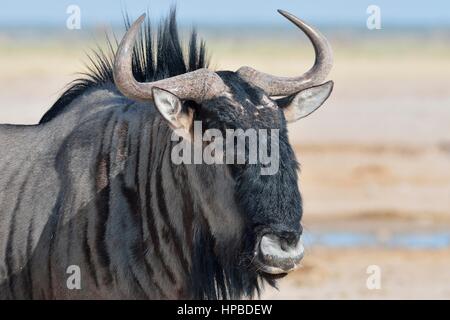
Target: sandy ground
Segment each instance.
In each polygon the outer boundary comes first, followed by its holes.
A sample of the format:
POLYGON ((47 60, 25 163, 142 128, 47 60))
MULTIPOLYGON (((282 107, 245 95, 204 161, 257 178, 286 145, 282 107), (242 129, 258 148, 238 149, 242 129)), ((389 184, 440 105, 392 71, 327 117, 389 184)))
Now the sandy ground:
POLYGON ((352 247, 348 246, 325 247, 320 245, 306 247, 305 256, 299 269, 282 279, 279 283, 278 290, 267 286, 263 293, 261 299, 450 299, 450 247, 446 247, 431 249, 394 247, 382 243, 393 237, 403 234, 429 234, 446 232, 450 231, 450 220, 448 216, 419 215, 389 212, 363 213, 353 215, 320 215, 306 217, 304 222, 305 232, 305 237, 312 232, 337 232, 341 231, 374 235, 380 241, 378 245, 352 247), (366 283, 372 273, 368 273, 369 266, 376 266, 380 271, 380 289, 369 289, 366 283))
POLYGON ((344 249, 334 250, 323 248, 314 248, 308 252, 301 269, 289 275, 280 281, 279 290, 267 287, 261 298, 265 299, 416 299, 450 299, 450 250, 423 251, 419 250, 414 251, 400 250, 370 249, 344 249), (373 265, 380 267, 380 289, 368 289, 366 282, 369 276, 367 268, 373 265))
MULTIPOLYGON (((363 230, 376 226, 377 232, 390 233, 399 230, 437 228, 449 230, 450 209, 450 96, 448 76, 450 72, 450 48, 443 39, 428 39, 424 46, 417 41, 403 42, 398 40, 338 42, 334 45, 335 65, 330 78, 335 81, 334 93, 325 106, 308 118, 289 127, 291 140, 301 163, 300 186, 304 199, 304 224, 310 230, 328 229, 363 230)), ((449 249, 435 250, 421 250, 370 248, 337 249, 313 247, 308 249, 303 268, 280 281, 280 292, 267 289, 262 298, 314 299, 319 298, 450 298, 450 253, 449 249), (367 277, 366 267, 373 264, 380 266, 382 273, 382 286, 380 290, 368 290, 365 285, 367 277)), ((83 50, 90 46, 78 41, 61 43, 57 41, 25 43, 0 35, 0 123, 35 123, 62 91, 64 85, 74 78, 74 73, 85 70, 82 66, 83 50)), ((313 59, 305 40, 296 45, 276 39, 274 47, 259 43, 237 42, 230 39, 212 42, 213 62, 218 68, 234 70, 243 65, 249 64, 264 71, 282 75, 292 75, 309 67, 313 59)))

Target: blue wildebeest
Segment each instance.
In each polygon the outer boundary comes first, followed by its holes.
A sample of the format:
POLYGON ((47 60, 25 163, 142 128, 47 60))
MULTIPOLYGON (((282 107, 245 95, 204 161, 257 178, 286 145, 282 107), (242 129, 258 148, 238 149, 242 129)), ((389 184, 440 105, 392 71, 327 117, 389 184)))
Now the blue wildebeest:
POLYGON ((204 47, 193 32, 187 52, 183 52, 178 36, 174 12, 162 23, 154 40, 148 23, 145 32, 139 33, 144 15, 131 25, 127 22, 127 32, 114 54, 97 53, 88 76, 73 83, 44 116, 38 125, 0 125, 0 297, 5 299, 138 298, 162 299, 183 298, 215 299, 251 297, 258 293, 264 280, 274 286, 276 279, 297 268, 303 255, 301 219, 302 203, 297 182, 298 164, 287 137, 287 123, 306 116, 318 108, 331 94, 332 82, 322 83, 332 66, 332 53, 326 38, 290 13, 279 11, 308 36, 315 48, 316 60, 309 72, 297 77, 276 77, 244 66, 237 71, 208 71, 204 47), (172 133, 177 130, 190 136, 194 119, 202 122, 204 129, 266 128, 279 130, 279 171, 272 175, 260 175, 260 164, 175 164, 171 161, 172 133), (80 276, 75 287, 70 286, 69 277, 80 276))

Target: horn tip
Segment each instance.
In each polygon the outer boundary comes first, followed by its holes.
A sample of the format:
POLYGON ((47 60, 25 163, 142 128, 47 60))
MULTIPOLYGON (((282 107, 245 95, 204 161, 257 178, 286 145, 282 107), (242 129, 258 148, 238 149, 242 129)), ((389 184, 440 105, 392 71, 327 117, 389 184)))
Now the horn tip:
POLYGON ((281 9, 277 9, 277 12, 283 16, 286 17, 291 15, 290 13, 286 11, 281 9))
POLYGON ((304 24, 304 22, 300 19, 296 17, 296 16, 289 12, 281 9, 278 9, 277 12, 287 19, 297 25, 300 23, 300 24, 304 24))

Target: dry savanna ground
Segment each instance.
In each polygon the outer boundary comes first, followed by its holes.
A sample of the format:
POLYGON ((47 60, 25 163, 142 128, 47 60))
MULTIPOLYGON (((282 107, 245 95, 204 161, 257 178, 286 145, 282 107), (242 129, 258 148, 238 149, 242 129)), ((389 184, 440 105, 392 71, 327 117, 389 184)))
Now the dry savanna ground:
MULTIPOLYGON (((290 137, 301 163, 300 185, 304 198, 304 221, 307 231, 330 229, 363 231, 367 229, 380 233, 394 233, 400 230, 450 230, 450 58, 450 46, 446 35, 416 38, 412 35, 384 38, 368 33, 353 39, 341 39, 338 33, 332 37, 335 54, 335 66, 330 76, 335 82, 335 90, 332 96, 322 108, 310 117, 290 126, 290 137)), ((280 291, 269 289, 263 294, 262 298, 314 299, 319 298, 450 298, 450 249, 429 250, 394 248, 334 248, 313 246, 309 248, 301 269, 280 281, 280 291), (366 267, 374 264, 380 266, 382 273, 382 285, 380 290, 368 290, 366 286, 366 267)), ((0 34, 0 123, 35 123, 62 91, 64 85, 74 78, 74 72, 83 71, 83 50, 93 46, 91 42, 48 39, 41 41, 24 41, 0 34)), ((293 75, 307 69, 312 62, 312 50, 304 39, 294 42, 290 39, 279 38, 244 41, 230 35, 210 41, 213 65, 220 69, 234 70, 243 65, 251 65, 259 69, 279 75, 293 75)))

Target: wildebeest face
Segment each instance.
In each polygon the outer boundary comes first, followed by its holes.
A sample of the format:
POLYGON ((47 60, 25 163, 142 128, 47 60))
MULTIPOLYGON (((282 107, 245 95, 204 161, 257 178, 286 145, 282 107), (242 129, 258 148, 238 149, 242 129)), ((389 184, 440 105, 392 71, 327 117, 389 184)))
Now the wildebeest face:
POLYGON ((227 165, 235 181, 235 191, 236 207, 246 224, 246 242, 243 249, 255 268, 263 274, 284 274, 296 268, 303 255, 301 218, 302 214, 302 202, 298 186, 297 175, 298 163, 287 136, 287 122, 301 118, 313 112, 327 99, 332 89, 332 83, 326 83, 320 86, 309 88, 293 95, 277 100, 270 97, 261 89, 242 79, 235 72, 218 72, 228 89, 214 98, 198 104, 190 101, 184 103, 174 95, 166 91, 157 89, 154 91, 155 105, 163 116, 174 129, 185 131, 183 135, 193 137, 193 121, 201 122, 203 133, 213 129, 221 132, 224 140, 228 140, 227 135, 240 129, 243 135, 250 129, 257 133, 265 129, 267 140, 261 143, 261 136, 255 134, 256 140, 250 140, 249 136, 244 136, 245 149, 238 149, 239 133, 232 139, 234 156, 231 162, 227 155, 229 145, 223 149, 223 164, 227 165), (270 155, 278 167, 269 174, 261 174, 268 163, 262 163, 259 157, 261 148, 267 148, 263 153, 270 155), (256 152, 256 162, 250 161, 251 152, 256 152), (239 164, 237 159, 242 152, 244 161, 239 164), (276 131, 277 135, 272 135, 270 131, 276 131))
MULTIPOLYGON (((130 28, 119 46, 114 67, 115 84, 123 94, 132 99, 145 100, 152 100, 162 116, 175 131, 188 138, 192 138, 192 128, 196 119, 202 122, 202 130, 216 129, 226 136, 229 129, 277 131, 278 135, 267 134, 266 143, 258 144, 257 152, 265 148, 271 156, 276 152, 277 168, 269 174, 262 174, 262 169, 266 169, 266 164, 258 157, 259 162, 251 162, 250 153, 245 155, 243 162, 225 162, 234 180, 236 211, 246 222, 245 252, 251 252, 251 261, 263 274, 283 274, 296 268, 303 254, 301 239, 302 230, 300 222, 302 214, 301 199, 297 182, 297 162, 287 135, 287 122, 295 121, 308 115, 317 109, 330 95, 333 85, 331 81, 323 83, 332 67, 332 50, 326 38, 319 32, 288 12, 278 11, 306 34, 313 44, 316 55, 316 59, 312 68, 301 76, 293 77, 280 77, 264 73, 249 67, 242 67, 235 72, 229 71, 216 72, 206 69, 199 69, 167 79, 145 83, 138 83, 132 73, 132 59, 130 53, 144 16, 140 17, 130 28)), ((251 151, 250 141, 244 151, 251 151)), ((226 158, 230 153, 227 148, 223 154, 226 158)), ((258 135, 259 143, 262 136, 258 135)))

